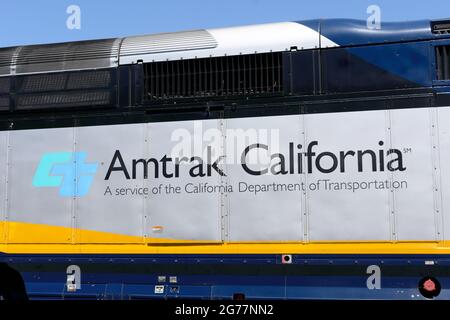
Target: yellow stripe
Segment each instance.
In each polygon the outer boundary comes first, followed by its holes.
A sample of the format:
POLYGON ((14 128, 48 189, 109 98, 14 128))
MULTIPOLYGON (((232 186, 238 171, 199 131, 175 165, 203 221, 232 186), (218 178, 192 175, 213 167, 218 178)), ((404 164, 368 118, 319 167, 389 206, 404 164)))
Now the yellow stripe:
POLYGON ((76 254, 84 253, 111 254, 450 254, 450 241, 433 242, 429 241, 407 241, 397 242, 363 241, 311 242, 307 243, 295 242, 230 242, 226 243, 218 242, 197 241, 166 239, 147 238, 110 233, 20 222, 0 222, 0 252, 11 254, 15 253, 46 254, 69 253, 76 254))

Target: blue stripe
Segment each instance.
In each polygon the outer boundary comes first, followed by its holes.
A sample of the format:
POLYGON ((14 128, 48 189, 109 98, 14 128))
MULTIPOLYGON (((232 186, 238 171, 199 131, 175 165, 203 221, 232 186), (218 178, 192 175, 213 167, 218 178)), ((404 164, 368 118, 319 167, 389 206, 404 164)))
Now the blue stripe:
MULTIPOLYGON (((433 274, 433 266, 427 267, 424 261, 433 260, 436 266, 450 266, 450 255, 397 254, 393 255, 385 254, 324 254, 293 255, 292 264, 314 266, 348 266, 361 266, 361 273, 355 274, 290 274, 288 264, 282 270, 287 271, 280 274, 265 273, 258 266, 281 264, 281 255, 253 254, 207 255, 147 255, 143 254, 125 255, 102 254, 98 255, 66 255, 56 254, 50 255, 26 254, 7 255, 3 254, 0 259, 13 267, 29 263, 41 266, 34 271, 23 271, 22 275, 29 295, 33 299, 165 299, 172 298, 231 299, 235 293, 242 293, 248 298, 259 299, 422 299, 417 287, 420 279, 428 273, 433 274), (147 272, 130 273, 116 268, 115 271, 82 271, 82 289, 74 293, 67 292, 65 285, 66 276, 64 268, 71 264, 106 264, 120 264, 173 264, 186 266, 186 272, 180 271, 180 274, 162 274, 168 278, 162 283, 158 282, 158 275, 147 272), (372 264, 380 265, 383 274, 384 267, 393 266, 402 266, 406 272, 409 267, 421 267, 416 275, 382 275, 382 290, 370 290, 365 286, 369 275, 365 274, 365 267, 372 264), (255 266, 244 270, 254 270, 253 274, 190 274, 187 268, 195 268, 195 264, 205 264, 212 265, 210 270, 214 270, 213 265, 233 265, 246 264, 255 266), (164 294, 154 293, 157 285, 164 286, 164 294), (45 271, 45 265, 59 265, 56 269, 45 271), (169 283, 169 276, 177 276, 177 283, 169 283)), ((438 279, 443 289, 438 298, 450 300, 450 278, 445 274, 438 279)))

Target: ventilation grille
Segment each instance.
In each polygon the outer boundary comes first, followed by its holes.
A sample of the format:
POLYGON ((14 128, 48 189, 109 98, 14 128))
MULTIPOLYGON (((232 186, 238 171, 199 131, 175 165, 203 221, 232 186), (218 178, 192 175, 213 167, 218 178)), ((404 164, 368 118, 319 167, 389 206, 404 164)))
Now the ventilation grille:
POLYGON ((18 77, 18 92, 42 92, 64 90, 99 88, 107 88, 111 83, 110 71, 103 70, 101 71, 78 72, 74 73, 61 73, 37 75, 18 77))
POLYGON ((436 56, 437 80, 450 80, 450 45, 445 45, 447 46, 436 46, 436 56))
POLYGON ((108 71, 95 71, 93 72, 74 73, 69 76, 67 84, 67 89, 78 89, 93 88, 97 88, 106 87, 110 85, 111 81, 111 73, 108 71))
POLYGON ((7 110, 9 109, 10 101, 9 90, 10 92, 10 79, 8 78, 0 78, 0 110, 7 110))
POLYGON ((0 109, 2 110, 9 109, 9 96, 7 95, 0 95, 0 109))
POLYGON ((111 76, 111 71, 107 70, 102 70, 98 71, 92 71, 35 75, 17 77, 16 88, 17 88, 16 109, 20 110, 29 109, 36 109, 60 107, 105 106, 112 103, 111 98, 114 91, 111 76))
POLYGON ((431 25, 432 33, 437 34, 450 34, 450 21, 434 21, 436 22, 432 22, 431 25))
POLYGON ((34 76, 28 76, 19 78, 18 92, 36 92, 49 91, 64 90, 66 81, 67 74, 59 73, 61 74, 49 74, 34 76))
POLYGON ((0 78, 0 94, 9 93, 10 89, 10 79, 8 78, 0 78))
POLYGON ((16 107, 18 110, 25 109, 38 109, 65 106, 76 107, 76 106, 99 105, 105 105, 110 103, 110 92, 106 90, 101 91, 79 92, 55 93, 51 94, 29 95, 19 96, 17 100, 16 107))
POLYGON ((144 65, 145 91, 145 100, 150 101, 194 97, 237 96, 247 96, 279 93, 283 91, 282 53, 266 53, 260 54, 233 56, 161 62, 148 63, 144 65))

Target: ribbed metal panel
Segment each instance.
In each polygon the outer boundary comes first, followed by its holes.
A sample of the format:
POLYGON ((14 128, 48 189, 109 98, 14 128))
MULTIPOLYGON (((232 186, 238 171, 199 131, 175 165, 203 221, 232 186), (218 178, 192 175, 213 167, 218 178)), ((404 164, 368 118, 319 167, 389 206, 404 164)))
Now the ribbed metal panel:
POLYGON ((217 47, 217 42, 209 32, 205 30, 193 30, 193 31, 166 33, 142 36, 126 37, 123 42, 120 49, 120 57, 147 54, 168 52, 201 49, 208 49, 217 47))
POLYGON ((10 47, 8 48, 4 48, 0 49, 0 76, 3 75, 9 75, 10 73, 11 64, 15 50, 18 48, 14 47, 10 47))
POLYGON ((0 49, 0 75, 33 73, 72 70, 113 67, 117 66, 120 39, 107 39, 105 40, 100 40, 73 42, 43 45, 39 45, 25 46, 17 48, 0 49))

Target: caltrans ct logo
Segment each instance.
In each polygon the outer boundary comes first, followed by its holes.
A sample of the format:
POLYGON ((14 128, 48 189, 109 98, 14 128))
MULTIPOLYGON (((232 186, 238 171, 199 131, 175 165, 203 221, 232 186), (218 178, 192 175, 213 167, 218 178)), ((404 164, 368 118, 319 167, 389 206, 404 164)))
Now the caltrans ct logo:
POLYGON ((59 152, 55 153, 45 153, 42 157, 33 179, 33 186, 38 187, 59 187, 59 194, 64 197, 75 196, 83 196, 87 194, 91 185, 95 173, 96 173, 98 165, 97 163, 86 163, 87 153, 85 152, 59 152))

